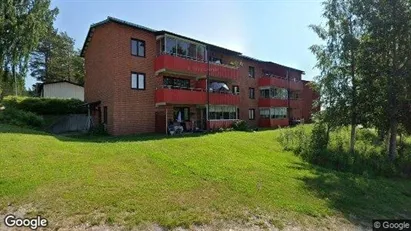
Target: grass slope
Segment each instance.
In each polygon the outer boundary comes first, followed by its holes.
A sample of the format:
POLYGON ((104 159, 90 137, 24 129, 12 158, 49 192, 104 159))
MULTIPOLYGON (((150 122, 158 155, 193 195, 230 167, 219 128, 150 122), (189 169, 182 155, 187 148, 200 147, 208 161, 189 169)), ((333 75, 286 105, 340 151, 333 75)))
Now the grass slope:
POLYGON ((61 137, 0 124, 0 210, 5 211, 10 204, 16 207, 32 204, 34 214, 40 213, 58 220, 66 217, 77 217, 77 222, 117 224, 132 226, 146 222, 154 222, 167 227, 188 226, 192 224, 207 223, 217 219, 246 219, 251 214, 267 214, 286 219, 296 218, 300 216, 319 217, 338 215, 348 218, 355 216, 365 220, 385 217, 390 218, 411 217, 411 181, 381 178, 369 179, 353 175, 334 172, 306 164, 290 152, 285 152, 275 139, 279 131, 265 131, 253 133, 233 132, 183 137, 167 137, 155 135, 119 137, 61 137))

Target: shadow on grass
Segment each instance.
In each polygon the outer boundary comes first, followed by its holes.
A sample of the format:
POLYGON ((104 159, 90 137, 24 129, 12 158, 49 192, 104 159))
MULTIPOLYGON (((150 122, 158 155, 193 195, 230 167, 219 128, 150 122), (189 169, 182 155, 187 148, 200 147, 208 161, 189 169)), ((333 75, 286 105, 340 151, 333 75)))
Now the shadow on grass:
POLYGON ((215 134, 216 133, 197 132, 199 133, 187 133, 175 135, 172 136, 163 134, 155 133, 138 134, 134 135, 115 136, 94 134, 82 133, 71 133, 56 135, 46 132, 42 130, 26 128, 10 125, 0 124, 0 133, 4 133, 23 134, 35 135, 50 136, 62 141, 73 142, 82 142, 108 143, 120 142, 134 142, 155 140, 172 139, 181 139, 194 137, 198 137, 215 134))
POLYGON ((307 170, 311 172, 310 176, 299 177, 298 179, 304 182, 306 188, 314 193, 317 197, 327 200, 329 208, 341 213, 346 218, 355 224, 370 225, 372 219, 411 219, 411 181, 403 179, 369 178, 348 173, 343 173, 315 166, 305 163, 294 163, 291 168, 302 170, 307 170))
POLYGON ((103 135, 81 134, 54 135, 56 138, 62 141, 79 142, 109 143, 122 142, 136 142, 156 140, 173 139, 181 139, 195 137, 199 137, 214 134, 212 133, 187 133, 175 135, 169 135, 154 133, 147 133, 145 134, 128 135, 118 136, 103 135))

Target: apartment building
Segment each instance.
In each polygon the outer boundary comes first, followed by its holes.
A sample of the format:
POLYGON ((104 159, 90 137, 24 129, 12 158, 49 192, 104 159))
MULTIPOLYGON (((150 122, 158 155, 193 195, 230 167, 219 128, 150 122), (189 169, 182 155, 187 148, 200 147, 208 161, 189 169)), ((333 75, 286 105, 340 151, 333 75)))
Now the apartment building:
POLYGON ((89 103, 95 124, 104 123, 109 134, 116 135, 153 132, 166 133, 168 124, 178 120, 187 130, 228 127, 237 119, 245 120, 251 127, 269 127, 288 126, 291 120, 302 120, 309 121, 312 113, 312 101, 319 96, 311 90, 307 81, 302 80, 303 71, 271 62, 251 58, 234 51, 163 30, 155 30, 111 17, 90 26, 81 54, 85 59, 86 74, 85 81, 85 101, 89 103))

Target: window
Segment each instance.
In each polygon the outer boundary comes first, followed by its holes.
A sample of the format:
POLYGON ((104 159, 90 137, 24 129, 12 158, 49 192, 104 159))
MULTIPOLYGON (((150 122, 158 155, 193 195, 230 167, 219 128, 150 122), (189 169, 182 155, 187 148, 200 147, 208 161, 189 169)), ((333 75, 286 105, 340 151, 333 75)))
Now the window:
POLYGON ((108 117, 107 119, 108 116, 107 113, 107 106, 104 106, 103 109, 103 123, 106 124, 107 124, 108 117))
POLYGON ((237 117, 236 112, 238 109, 234 106, 226 106, 214 105, 210 105, 209 115, 209 119, 212 120, 223 120, 236 119, 237 117))
POLYGON ((249 88, 249 98, 251 99, 255 99, 255 89, 253 88, 249 88))
POLYGON ((170 86, 176 88, 189 88, 190 86, 190 81, 187 79, 176 78, 170 77, 164 77, 163 80, 163 84, 167 86, 170 86))
POLYGON ((287 99, 288 96, 287 89, 281 88, 268 88, 264 89, 260 89, 260 97, 263 98, 268 98, 283 99, 287 99))
POLYGON ((144 57, 145 57, 145 42, 141 40, 135 39, 131 39, 131 53, 133 56, 144 57))
POLYGON ((260 92, 260 98, 270 98, 270 89, 261 89, 260 92))
POLYGON ((197 58, 196 56, 197 60, 203 61, 204 60, 205 60, 206 55, 205 52, 205 47, 203 46, 197 45, 197 58))
POLYGON ((249 120, 254 120, 255 118, 255 109, 249 109, 249 120))
POLYGON ((183 40, 177 40, 177 54, 180 56, 187 56, 188 54, 188 49, 189 43, 183 40))
POLYGON ((233 85, 232 90, 232 92, 234 95, 238 95, 240 91, 239 90, 239 86, 237 85, 233 85))
POLYGON ((262 118, 266 118, 266 119, 270 118, 270 109, 264 108, 266 109, 260 109, 260 117, 262 118))
POLYGON ((255 78, 255 68, 251 66, 249 66, 249 77, 251 78, 255 78))
POLYGON ((204 61, 206 56, 206 52, 205 45, 193 42, 189 40, 183 39, 176 37, 168 35, 165 35, 165 38, 158 39, 161 41, 157 46, 159 47, 156 49, 161 50, 157 53, 161 54, 165 53, 168 54, 180 56, 186 58, 194 59, 197 60, 204 61))
POLYGON ((166 37, 166 46, 165 51, 166 53, 175 55, 177 53, 176 46, 177 42, 175 38, 171 37, 166 37))
POLYGON ((141 73, 138 73, 132 72, 131 77, 131 87, 132 89, 143 90, 145 89, 145 74, 141 73))
POLYGON ((270 108, 270 115, 272 119, 283 119, 287 117, 287 108, 285 107, 277 107, 273 108, 270 108))
POLYGON ((241 109, 237 108, 237 118, 235 119, 240 119, 240 110, 241 109))
POLYGON ((174 110, 174 119, 178 122, 185 121, 189 121, 190 119, 190 111, 188 107, 175 107, 174 110), (181 120, 181 121, 178 120, 182 119, 181 120))

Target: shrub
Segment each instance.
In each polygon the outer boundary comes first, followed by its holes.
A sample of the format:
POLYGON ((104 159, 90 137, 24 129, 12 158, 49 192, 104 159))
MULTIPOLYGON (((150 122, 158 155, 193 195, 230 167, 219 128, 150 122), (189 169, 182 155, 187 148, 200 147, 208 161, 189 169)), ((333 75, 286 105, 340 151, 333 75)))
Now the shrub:
POLYGON ((247 131, 248 129, 248 124, 243 120, 238 120, 234 122, 232 126, 234 130, 239 131, 247 131))
POLYGON ((21 110, 9 107, 4 110, 0 111, 0 123, 2 123, 14 125, 24 127, 30 127, 39 128, 43 126, 44 126, 44 121, 42 117, 35 114, 31 112, 28 112, 21 110))
POLYGON ((2 103, 3 103, 5 107, 10 107, 42 115, 50 115, 73 114, 82 114, 87 112, 87 108, 82 106, 84 103, 83 101, 76 99, 65 99, 49 98, 27 97, 22 97, 8 96, 3 99, 2 103))

